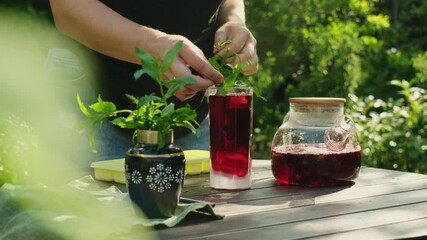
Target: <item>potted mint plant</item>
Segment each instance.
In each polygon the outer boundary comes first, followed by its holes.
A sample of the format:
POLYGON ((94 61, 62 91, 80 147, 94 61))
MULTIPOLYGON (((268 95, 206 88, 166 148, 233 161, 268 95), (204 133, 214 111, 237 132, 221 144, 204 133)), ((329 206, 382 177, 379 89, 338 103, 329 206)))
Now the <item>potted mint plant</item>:
POLYGON ((77 95, 77 100, 81 111, 87 118, 84 125, 91 128, 90 145, 95 153, 94 140, 95 127, 108 120, 119 127, 135 130, 133 136, 136 140, 134 146, 127 151, 125 159, 125 171, 127 186, 131 200, 150 218, 164 218, 172 216, 177 206, 183 185, 185 170, 185 157, 183 151, 177 146, 173 144, 173 127, 185 127, 197 135, 196 124, 196 112, 188 105, 178 108, 172 103, 167 103, 177 90, 187 84, 197 82, 192 76, 181 77, 164 82, 161 77, 170 67, 174 59, 182 47, 182 42, 179 42, 167 52, 164 59, 154 58, 141 49, 137 49, 137 54, 141 61, 142 68, 135 72, 134 76, 138 80, 143 74, 147 74, 159 84, 161 96, 149 95, 138 98, 130 95, 126 96, 135 104, 135 109, 117 109, 114 103, 102 100, 99 95, 97 102, 87 108, 77 95), (169 89, 164 91, 164 85, 169 89))

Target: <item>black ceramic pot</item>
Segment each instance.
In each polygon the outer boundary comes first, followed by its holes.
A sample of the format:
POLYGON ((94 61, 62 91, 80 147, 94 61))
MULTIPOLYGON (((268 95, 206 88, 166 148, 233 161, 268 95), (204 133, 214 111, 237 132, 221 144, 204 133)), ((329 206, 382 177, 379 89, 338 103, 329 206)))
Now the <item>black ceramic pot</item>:
POLYGON ((138 130, 137 143, 127 152, 125 160, 125 172, 128 191, 131 199, 144 213, 149 218, 166 218, 173 215, 177 206, 184 182, 185 170, 185 159, 183 151, 173 144, 173 132, 163 135, 166 145, 162 148, 158 150, 158 143, 160 135, 158 131, 138 130))

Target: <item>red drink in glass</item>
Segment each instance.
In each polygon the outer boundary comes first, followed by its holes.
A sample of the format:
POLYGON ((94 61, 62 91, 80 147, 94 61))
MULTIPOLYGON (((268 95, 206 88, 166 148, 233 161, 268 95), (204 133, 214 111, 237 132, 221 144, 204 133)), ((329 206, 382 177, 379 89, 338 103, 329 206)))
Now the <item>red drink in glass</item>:
POLYGON ((348 144, 344 150, 337 152, 332 151, 327 149, 325 144, 294 144, 292 145, 284 145, 275 147, 272 151, 272 171, 278 184, 291 184, 315 187, 324 186, 344 185, 350 183, 349 181, 357 177, 361 166, 361 150, 360 146, 354 147, 348 144))
POLYGON ((233 190, 250 188, 251 180, 251 159, 252 113, 252 92, 251 88, 249 93, 246 92, 230 93, 226 95, 209 95, 210 140, 211 167, 210 176, 210 181, 211 187, 219 189, 228 189, 233 190))

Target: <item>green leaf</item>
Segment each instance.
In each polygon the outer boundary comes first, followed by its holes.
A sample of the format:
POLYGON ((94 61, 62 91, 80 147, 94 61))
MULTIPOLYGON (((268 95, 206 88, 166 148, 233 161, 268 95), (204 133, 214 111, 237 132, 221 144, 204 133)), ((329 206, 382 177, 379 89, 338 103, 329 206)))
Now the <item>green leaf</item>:
POLYGON ((231 43, 233 41, 229 40, 224 40, 226 41, 220 42, 214 45, 214 52, 218 52, 219 51, 227 45, 231 43))
POLYGON ((139 80, 143 74, 145 74, 147 73, 143 70, 145 69, 141 69, 137 70, 134 74, 134 76, 135 80, 139 80))
POLYGON ((165 84, 168 88, 168 90, 165 95, 165 99, 168 99, 173 96, 174 93, 179 89, 184 86, 188 84, 194 83, 198 82, 191 76, 183 76, 185 77, 181 77, 167 81, 165 84))
MULTIPOLYGON (((113 124, 122 128, 129 129, 134 129, 139 127, 139 124, 138 124, 132 120, 127 119, 129 118, 120 117, 118 118, 116 118, 111 121, 113 124)), ((141 129, 143 129, 142 127, 141 129)))
POLYGON ((161 114, 159 118, 158 126, 160 129, 164 129, 168 128, 170 124, 170 120, 175 108, 175 107, 174 103, 170 103, 170 104, 166 106, 166 107, 162 109, 161 114))
POLYGON ((148 103, 149 102, 153 101, 156 102, 161 102, 162 100, 163 99, 159 97, 154 95, 146 95, 148 96, 141 97, 138 102, 137 105, 139 107, 140 107, 148 103))
POLYGON ((216 70, 221 72, 221 66, 218 62, 219 60, 219 56, 217 55, 214 56, 208 59, 209 62, 216 70))
POLYGON ((119 117, 117 118, 116 118, 111 121, 113 124, 123 128, 125 128, 126 122, 127 122, 125 117, 119 117))
POLYGON ((176 109, 174 113, 174 121, 179 122, 186 120, 193 120, 197 117, 197 113, 193 110, 191 109, 190 105, 186 105, 186 106, 176 109))
POLYGON ((166 54, 164 59, 161 65, 161 70, 160 70, 162 74, 166 72, 169 69, 173 62, 175 58, 181 49, 183 45, 183 41, 178 41, 166 54))
POLYGON ((164 108, 163 108, 161 116, 163 117, 166 116, 170 115, 174 112, 175 108, 175 104, 173 103, 171 103, 168 105, 164 108))
POLYGON ((95 126, 92 126, 89 136, 88 135, 89 140, 89 144, 91 148, 92 152, 96 154, 97 152, 95 145, 95 130, 96 130, 95 126))
POLYGON ((86 128, 88 128, 91 124, 91 122, 89 118, 88 120, 82 121, 79 122, 75 124, 74 128, 80 133, 84 132, 86 128))
POLYGON ((156 60, 152 58, 150 54, 141 49, 137 48, 136 51, 138 57, 140 58, 142 67, 143 67, 142 72, 138 72, 137 75, 146 73, 147 74, 152 78, 158 82, 161 81, 161 77, 159 69, 159 65, 156 60))
POLYGON ((94 103, 95 104, 90 105, 90 108, 94 110, 95 112, 102 113, 107 116, 112 116, 116 110, 116 107, 114 103, 106 101, 103 101, 101 97, 99 95, 98 97, 98 102, 94 103))
POLYGON ((131 102, 137 105, 139 101, 135 96, 128 94, 126 94, 126 97, 131 100, 131 102))
POLYGON ((159 131, 158 140, 158 144, 157 149, 159 150, 163 148, 165 144, 165 141, 163 131, 159 131))
POLYGON ((255 95, 256 96, 260 98, 264 101, 267 102, 267 99, 265 97, 261 96, 258 88, 254 86, 253 89, 253 91, 255 95))
POLYGON ((193 126, 198 126, 197 122, 195 121, 183 121, 176 124, 177 127, 184 127, 188 129, 189 129, 194 135, 195 133, 198 138, 200 135, 200 131, 199 131, 193 126))
POLYGON ((77 101, 81 112, 87 117, 91 117, 91 113, 89 111, 83 103, 79 95, 77 95, 77 101))

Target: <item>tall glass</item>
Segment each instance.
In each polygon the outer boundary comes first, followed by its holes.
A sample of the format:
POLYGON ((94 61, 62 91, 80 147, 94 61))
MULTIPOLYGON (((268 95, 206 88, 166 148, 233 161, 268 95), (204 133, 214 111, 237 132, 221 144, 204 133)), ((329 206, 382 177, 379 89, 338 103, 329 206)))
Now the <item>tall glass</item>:
POLYGON ((213 88, 208 90, 209 113, 210 123, 210 153, 211 159, 210 186, 216 189, 239 190, 251 188, 251 176, 252 156, 251 147, 252 143, 253 91, 251 87, 237 85, 229 89, 225 90, 221 87, 213 88))

